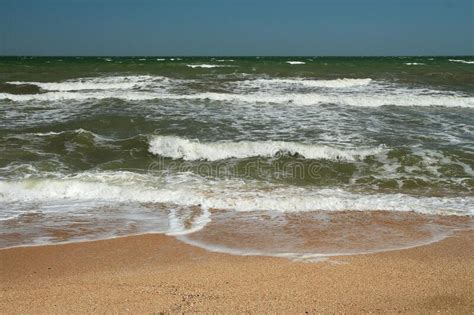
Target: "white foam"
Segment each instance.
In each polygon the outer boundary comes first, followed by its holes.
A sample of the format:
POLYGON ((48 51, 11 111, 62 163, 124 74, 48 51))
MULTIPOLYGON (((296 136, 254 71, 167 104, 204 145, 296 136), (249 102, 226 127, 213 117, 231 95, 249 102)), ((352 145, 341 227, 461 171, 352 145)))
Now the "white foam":
POLYGON ((169 82, 169 78, 158 76, 153 76, 144 75, 140 76, 116 76, 85 78, 76 79, 59 82, 27 82, 19 81, 7 82, 10 84, 20 85, 21 84, 30 84, 35 85, 46 91, 72 91, 95 90, 126 89, 130 89, 144 87, 151 84, 169 82))
POLYGON ((196 232, 200 230, 206 226, 211 220, 211 214, 207 208, 203 208, 201 215, 197 218, 193 220, 191 227, 186 227, 183 221, 183 218, 178 215, 176 209, 171 209, 169 216, 169 223, 170 227, 166 234, 173 236, 184 235, 196 232))
POLYGON ((432 236, 425 239, 414 241, 404 244, 391 245, 368 250, 366 249, 354 249, 350 251, 344 250, 329 252, 326 251, 318 253, 312 252, 283 252, 272 250, 254 250, 246 248, 233 248, 228 246, 200 241, 193 239, 191 235, 184 235, 176 237, 181 241, 190 245, 204 249, 208 251, 241 256, 262 256, 279 257, 301 262, 313 262, 311 263, 327 261, 327 258, 331 257, 346 256, 370 254, 398 250, 408 249, 431 244, 442 240, 451 235, 452 235, 453 231, 446 230, 444 231, 437 231, 432 236))
POLYGON ((64 133, 64 131, 60 132, 56 132, 50 131, 52 132, 40 133, 34 133, 34 135, 42 137, 46 137, 50 136, 59 135, 64 133))
POLYGON ((455 59, 449 59, 450 62, 454 62, 466 64, 474 64, 474 61, 470 61, 455 59))
POLYGON ((51 92, 40 94, 20 95, 0 93, 0 99, 5 99, 17 102, 34 101, 60 101, 69 100, 78 101, 90 99, 107 99, 111 98, 127 100, 146 100, 163 99, 186 100, 206 100, 235 103, 256 104, 260 103, 281 104, 304 105, 318 105, 331 104, 347 106, 364 107, 375 107, 391 105, 398 106, 432 106, 455 107, 474 107, 474 97, 450 95, 430 95, 400 94, 352 95, 348 94, 334 95, 315 93, 284 94, 262 93, 243 94, 221 93, 172 94, 162 92, 122 91, 117 90, 116 92, 112 91, 94 92, 51 92))
POLYGON ((205 64, 188 64, 187 67, 194 68, 210 68, 227 67, 231 67, 233 66, 227 65, 223 65, 205 64))
POLYGON ((405 63, 405 65, 412 66, 416 66, 425 65, 425 63, 419 63, 414 62, 410 63, 405 63))
POLYGON ((58 101, 71 100, 78 101, 90 99, 107 99, 111 98, 127 100, 150 100, 159 99, 190 100, 206 100, 235 103, 256 104, 260 103, 281 104, 304 105, 318 105, 331 104, 347 106, 364 107, 375 107, 391 105, 398 106, 432 106, 455 107, 466 107, 470 108, 474 107, 474 97, 450 95, 431 95, 399 94, 353 95, 347 94, 335 95, 331 95, 316 93, 283 94, 263 93, 241 94, 223 93, 214 93, 210 92, 206 93, 188 94, 174 94, 154 92, 130 91, 105 91, 101 92, 88 92, 84 93, 74 92, 51 92, 40 94, 20 95, 0 93, 0 99, 6 99, 17 102, 34 101, 58 101))
MULTIPOLYGON (((396 211, 411 211, 427 214, 450 215, 474 215, 474 197, 418 197, 401 194, 370 194, 354 193, 338 189, 324 189, 287 186, 283 187, 261 182, 245 181, 240 179, 212 180, 186 174, 165 177, 124 172, 110 172, 106 173, 86 173, 54 179, 30 179, 15 181, 0 181, 0 203, 39 203, 61 201, 62 206, 61 211, 67 211, 66 200, 73 206, 79 201, 105 202, 111 204, 133 202, 174 204, 184 206, 199 206, 204 209, 214 208, 241 211, 278 211, 289 212, 312 211, 371 211, 375 210, 396 211)), ((206 222, 205 215, 201 221, 206 222)))
POLYGON ((332 104, 361 107, 374 107, 390 105, 399 106, 434 106, 457 107, 474 107, 474 97, 462 97, 451 95, 440 95, 438 96, 432 95, 400 94, 376 95, 341 95, 329 95, 317 93, 286 94, 282 95, 265 93, 243 94, 209 93, 204 93, 182 97, 188 99, 198 98, 219 101, 241 102, 248 103, 267 103, 305 105, 311 105, 332 104))
POLYGON ((306 63, 302 61, 287 61, 285 62, 291 65, 303 65, 306 63))
POLYGON ((340 148, 324 145, 308 144, 292 142, 276 141, 257 141, 253 142, 249 141, 234 142, 226 141, 208 143, 204 143, 173 136, 154 136, 150 141, 149 151, 154 154, 175 159, 194 160, 204 160, 213 161, 231 158, 243 158, 259 156, 264 157, 273 157, 279 152, 288 152, 291 154, 299 154, 308 159, 316 159, 347 160, 351 161, 365 158, 366 156, 378 154, 384 150, 383 147, 371 148, 340 148))
POLYGON ((5 93, 0 93, 0 98, 17 102, 37 101, 41 102, 72 101, 81 101, 91 99, 106 99, 111 98, 134 101, 162 99, 170 100, 205 100, 234 103, 255 104, 262 103, 304 105, 318 105, 331 104, 362 107, 373 107, 389 105, 400 106, 433 106, 456 107, 474 107, 474 97, 457 92, 446 92, 428 89, 416 89, 380 82, 375 82, 369 78, 351 79, 347 78, 331 80, 314 80, 300 78, 274 79, 261 79, 237 81, 230 83, 226 83, 226 88, 233 92, 224 92, 220 93, 208 92, 192 93, 192 90, 175 94, 173 88, 177 87, 181 88, 193 80, 180 80, 157 76, 118 76, 76 79, 59 82, 9 82, 13 84, 36 84, 48 93, 20 95, 5 93), (322 88, 315 92, 307 88, 322 88))
POLYGON ((328 80, 315 80, 300 78, 297 79, 265 79, 245 80, 237 83, 240 87, 254 88, 281 88, 295 86, 312 87, 335 88, 347 88, 352 87, 365 86, 369 85, 373 80, 369 78, 353 79, 347 78, 328 80))

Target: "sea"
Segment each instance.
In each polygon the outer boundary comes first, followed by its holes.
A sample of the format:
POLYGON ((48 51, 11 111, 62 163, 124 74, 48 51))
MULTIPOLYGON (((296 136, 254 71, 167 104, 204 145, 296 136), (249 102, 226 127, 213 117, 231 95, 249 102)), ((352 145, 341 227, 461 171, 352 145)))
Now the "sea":
POLYGON ((474 56, 440 57, 148 57, 0 57, 0 248, 85 241, 148 233, 163 233, 208 250, 246 255, 268 255, 300 259, 381 251, 422 245, 442 239, 460 230, 474 228, 474 56))

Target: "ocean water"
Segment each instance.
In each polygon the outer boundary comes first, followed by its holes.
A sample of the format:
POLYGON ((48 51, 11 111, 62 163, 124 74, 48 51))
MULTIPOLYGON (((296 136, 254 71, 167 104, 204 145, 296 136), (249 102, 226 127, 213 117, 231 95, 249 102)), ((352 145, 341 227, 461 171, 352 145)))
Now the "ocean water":
MULTIPOLYGON (((167 233, 207 248, 225 248, 228 252, 262 253, 264 248, 279 248, 277 255, 292 254, 309 234, 298 233, 311 222, 311 232, 329 222, 349 220, 341 213, 360 214, 359 222, 378 221, 356 237, 364 243, 364 233, 378 240, 376 246, 358 246, 364 252, 383 248, 386 242, 390 248, 407 246, 421 241, 406 238, 402 231, 384 228, 377 213, 391 217, 406 214, 414 216, 419 224, 410 224, 411 231, 423 231, 424 242, 436 240, 461 226, 447 224, 446 217, 455 216, 463 228, 471 228, 474 208, 474 61, 472 57, 324 58, 318 57, 217 57, 213 58, 167 57, 120 58, 46 57, 0 57, 0 247, 96 239, 151 232, 167 233), (260 248, 244 249, 234 240, 223 245, 212 241, 248 228, 255 244, 270 230, 273 237, 260 248), (205 231, 214 238, 201 236, 205 231)), ((303 246, 298 255, 338 252, 335 248, 321 250, 321 243, 313 248, 303 246)))

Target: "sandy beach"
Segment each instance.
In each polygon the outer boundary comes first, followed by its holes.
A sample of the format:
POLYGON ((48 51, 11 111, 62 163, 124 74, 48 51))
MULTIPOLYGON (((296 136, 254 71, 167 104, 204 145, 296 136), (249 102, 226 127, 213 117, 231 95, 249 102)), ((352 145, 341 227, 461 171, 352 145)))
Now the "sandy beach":
POLYGON ((346 1, 188 1, 0 0, 0 315, 35 314, 463 314, 474 315, 474 0, 346 1))
POLYGON ((465 231, 436 243, 410 249, 373 254, 335 257, 319 262, 298 262, 283 258, 233 255, 214 253, 185 244, 172 237, 154 234, 99 241, 47 246, 25 247, 0 250, 0 262, 1 292, 0 309, 3 314, 24 313, 128 313, 225 312, 332 313, 337 312, 470 313, 474 308, 474 231, 465 231))

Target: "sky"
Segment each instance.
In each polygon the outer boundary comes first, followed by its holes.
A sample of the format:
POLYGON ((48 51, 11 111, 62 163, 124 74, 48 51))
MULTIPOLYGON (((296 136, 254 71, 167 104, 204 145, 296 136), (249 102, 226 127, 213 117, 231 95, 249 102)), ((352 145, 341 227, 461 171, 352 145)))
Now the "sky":
POLYGON ((253 0, 39 0, 0 0, 0 55, 123 56, 191 56, 242 56, 281 56, 285 55, 326 56, 420 55, 474 55, 474 0, 253 0))

